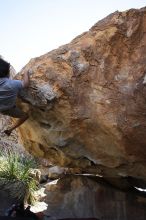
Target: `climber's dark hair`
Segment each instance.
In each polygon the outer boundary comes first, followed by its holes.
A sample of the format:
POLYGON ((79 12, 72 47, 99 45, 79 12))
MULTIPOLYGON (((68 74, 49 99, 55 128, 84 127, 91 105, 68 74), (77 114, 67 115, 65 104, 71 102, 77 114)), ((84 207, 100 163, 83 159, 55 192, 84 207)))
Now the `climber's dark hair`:
POLYGON ((10 63, 7 62, 1 58, 0 59, 0 78, 4 77, 8 77, 9 76, 10 68, 10 63))

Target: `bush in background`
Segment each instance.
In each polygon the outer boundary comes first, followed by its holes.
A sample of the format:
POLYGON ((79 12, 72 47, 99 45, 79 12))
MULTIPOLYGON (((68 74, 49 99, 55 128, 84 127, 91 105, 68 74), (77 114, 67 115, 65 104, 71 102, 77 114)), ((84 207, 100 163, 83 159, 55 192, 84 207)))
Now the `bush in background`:
POLYGON ((37 189, 37 184, 36 180, 32 177, 31 178, 30 173, 29 174, 30 169, 35 168, 37 167, 37 163, 33 157, 26 155, 18 154, 9 150, 7 151, 1 151, 0 154, 0 185, 2 185, 5 190, 9 190, 11 196, 17 199, 17 201, 28 201, 32 204, 33 203, 35 199, 33 195, 34 191, 38 190, 37 189))

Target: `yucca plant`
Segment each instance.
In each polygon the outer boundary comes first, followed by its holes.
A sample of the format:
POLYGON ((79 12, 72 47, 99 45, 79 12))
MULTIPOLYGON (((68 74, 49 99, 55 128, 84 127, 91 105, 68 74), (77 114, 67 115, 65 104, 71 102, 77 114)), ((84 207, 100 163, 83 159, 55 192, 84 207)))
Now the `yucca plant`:
POLYGON ((3 184, 4 189, 11 189, 10 191, 11 195, 19 200, 24 201, 25 198, 29 199, 30 203, 34 202, 33 192, 37 189, 37 182, 30 176, 29 171, 32 168, 36 167, 36 162, 31 158, 27 156, 19 155, 19 154, 8 151, 9 152, 1 152, 0 155, 0 179, 2 186, 3 184))

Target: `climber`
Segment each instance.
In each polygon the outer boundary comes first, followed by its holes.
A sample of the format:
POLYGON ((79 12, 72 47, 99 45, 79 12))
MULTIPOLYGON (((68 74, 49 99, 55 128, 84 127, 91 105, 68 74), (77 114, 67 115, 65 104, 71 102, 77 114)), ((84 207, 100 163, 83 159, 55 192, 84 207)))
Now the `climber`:
POLYGON ((22 80, 18 80, 10 79, 10 63, 7 62, 1 58, 0 59, 0 113, 4 115, 7 115, 14 118, 18 118, 19 119, 12 127, 7 130, 4 131, 5 134, 9 136, 13 130, 17 128, 27 120, 29 116, 28 117, 28 113, 24 112, 19 108, 16 105, 16 100, 17 96, 19 93, 23 88, 27 88, 29 85, 30 77, 30 73, 29 71, 25 73, 22 80))

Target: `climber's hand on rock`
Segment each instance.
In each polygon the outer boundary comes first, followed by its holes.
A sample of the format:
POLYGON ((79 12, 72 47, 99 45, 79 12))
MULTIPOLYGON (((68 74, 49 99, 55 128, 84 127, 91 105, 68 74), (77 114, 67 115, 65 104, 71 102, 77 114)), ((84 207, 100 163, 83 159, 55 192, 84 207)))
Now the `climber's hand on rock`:
POLYGON ((31 68, 29 71, 28 69, 28 75, 31 76, 32 76, 34 72, 31 68))

